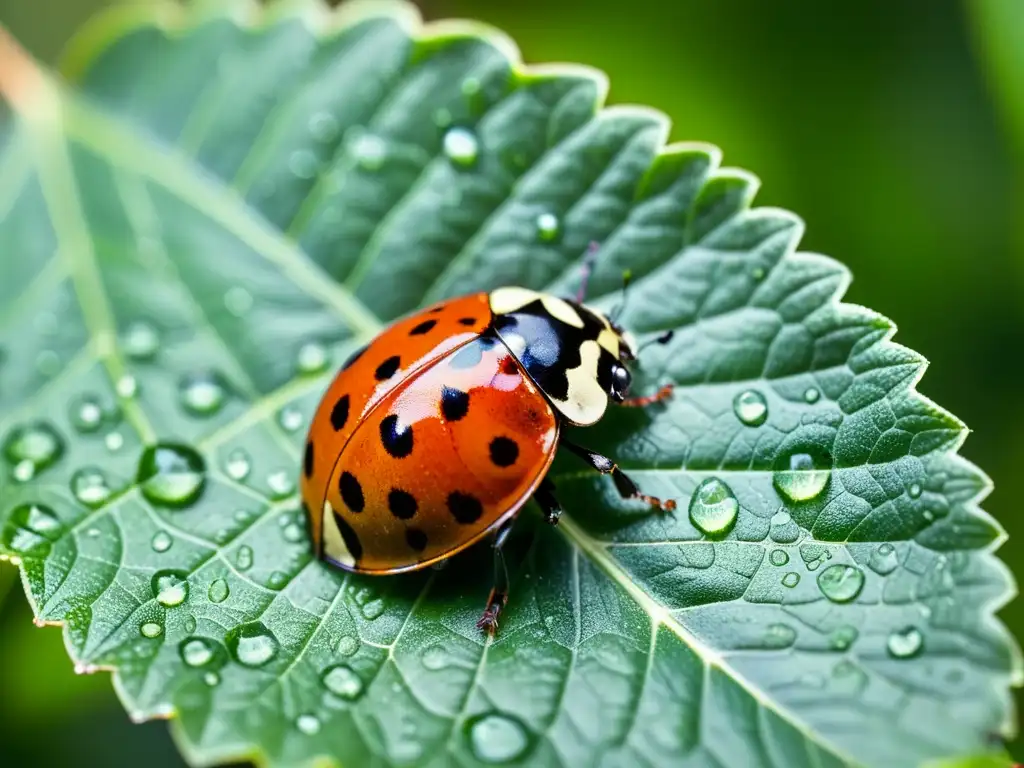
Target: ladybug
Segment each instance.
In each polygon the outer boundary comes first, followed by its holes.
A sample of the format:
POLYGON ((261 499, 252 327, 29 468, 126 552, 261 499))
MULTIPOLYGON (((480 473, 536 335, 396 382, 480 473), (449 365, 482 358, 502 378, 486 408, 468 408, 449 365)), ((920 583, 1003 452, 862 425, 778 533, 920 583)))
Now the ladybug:
POLYGON ((645 495, 611 459, 572 443, 563 436, 563 427, 592 425, 602 418, 610 400, 622 405, 643 406, 670 396, 670 386, 649 397, 628 398, 631 376, 626 364, 637 357, 634 339, 607 316, 583 303, 588 266, 575 301, 519 287, 506 287, 443 301, 391 325, 344 363, 319 404, 305 444, 301 491, 317 555, 349 572, 374 575, 393 574, 434 566, 489 535, 493 537, 495 583, 478 627, 493 635, 507 598, 508 580, 502 549, 518 511, 532 496, 553 525, 562 513, 551 482, 545 476, 560 445, 574 453, 599 472, 610 475, 619 494, 670 512, 676 503, 645 495))

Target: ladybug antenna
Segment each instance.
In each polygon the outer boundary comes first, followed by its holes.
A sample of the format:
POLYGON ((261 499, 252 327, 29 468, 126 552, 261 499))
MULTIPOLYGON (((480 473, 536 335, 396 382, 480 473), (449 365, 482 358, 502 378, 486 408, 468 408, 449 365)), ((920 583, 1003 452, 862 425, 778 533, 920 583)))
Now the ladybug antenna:
POLYGON ((627 295, 627 289, 632 279, 632 271, 627 269, 623 273, 623 282, 621 291, 622 295, 620 302, 613 310, 609 318, 613 326, 615 326, 625 307, 627 295))
POLYGON ((645 349, 654 344, 663 345, 668 343, 674 336, 675 330, 669 330, 655 337, 649 339, 640 345, 636 353, 638 357, 643 351, 645 349))
POLYGON ((576 298, 576 303, 583 303, 586 296, 589 280, 600 246, 596 241, 591 241, 588 246, 581 268, 581 279, 576 298))

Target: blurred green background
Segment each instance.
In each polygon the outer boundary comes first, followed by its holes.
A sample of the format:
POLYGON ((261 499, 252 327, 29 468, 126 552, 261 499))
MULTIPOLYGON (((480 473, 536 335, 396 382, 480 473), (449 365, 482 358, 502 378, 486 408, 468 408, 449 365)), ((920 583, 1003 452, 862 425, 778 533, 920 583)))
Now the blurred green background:
MULTIPOLYGON (((851 267, 856 278, 846 299, 875 308, 899 323, 898 341, 921 352, 933 362, 919 389, 964 420, 974 431, 961 452, 992 475, 997 489, 984 505, 1012 536, 999 554, 1024 579, 1024 518, 1018 512, 1024 489, 1024 237, 1024 2, 1017 0, 862 0, 854 1, 672 0, 419 0, 426 17, 474 17, 499 26, 516 39, 527 62, 578 61, 603 69, 611 76, 611 102, 655 105, 673 118, 673 139, 710 141, 723 148, 727 164, 748 168, 764 180, 758 203, 792 209, 808 222, 803 248, 835 256, 851 267)), ((130 726, 105 676, 74 676, 57 629, 34 629, 11 567, 0 564, 0 756, 6 765, 181 766, 163 724, 130 726)), ((38 59, 51 64, 78 24, 112 0, 0 0, 0 19, 38 59)), ((1024 600, 1001 611, 1016 636, 1024 636, 1024 600)), ((1024 760, 1021 740, 1010 746, 1017 759, 1024 760)))

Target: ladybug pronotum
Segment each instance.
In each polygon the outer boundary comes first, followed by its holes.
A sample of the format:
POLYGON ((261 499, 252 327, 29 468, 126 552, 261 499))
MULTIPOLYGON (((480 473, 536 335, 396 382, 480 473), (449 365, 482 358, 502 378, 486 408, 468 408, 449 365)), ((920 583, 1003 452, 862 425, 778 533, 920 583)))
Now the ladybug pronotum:
POLYGON ((575 301, 514 286, 447 300, 393 324, 345 363, 326 392, 313 419, 306 443, 301 489, 317 554, 349 572, 379 575, 415 570, 441 562, 490 534, 493 538, 495 582, 478 627, 493 634, 507 597, 508 582, 502 548, 518 511, 532 496, 553 525, 562 511, 546 474, 559 446, 569 449, 601 473, 609 474, 622 497, 641 499, 657 509, 673 510, 676 503, 644 495, 611 459, 571 443, 562 434, 564 425, 589 426, 602 419, 610 400, 621 405, 643 406, 669 396, 670 386, 649 397, 628 398, 631 377, 625 363, 636 359, 636 347, 629 334, 600 312, 582 304, 587 272, 575 301))

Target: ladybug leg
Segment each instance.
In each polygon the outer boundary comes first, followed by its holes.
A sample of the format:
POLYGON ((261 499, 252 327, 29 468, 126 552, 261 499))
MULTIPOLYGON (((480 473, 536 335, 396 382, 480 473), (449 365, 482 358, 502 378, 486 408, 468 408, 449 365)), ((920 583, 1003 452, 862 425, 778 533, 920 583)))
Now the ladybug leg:
POLYGON ((652 395, 632 397, 627 398, 621 401, 619 405, 627 407, 644 407, 667 399, 672 396, 674 388, 674 384, 666 384, 652 395))
POLYGON ((565 447, 583 459, 595 469, 603 474, 610 474, 618 492, 624 499, 639 499, 658 509, 668 512, 676 510, 676 502, 670 499, 665 500, 641 493, 637 485, 609 458, 576 445, 563 439, 561 445, 565 447))
POLYGON ((484 612, 475 626, 493 636, 496 632, 498 627, 498 617, 501 611, 507 603, 509 578, 503 551, 503 547, 514 524, 514 517, 504 523, 497 531, 494 536, 493 550, 494 554, 494 567, 493 586, 484 612))
POLYGON ((552 525, 556 525, 562 513, 562 508, 555 495, 555 484, 546 477, 535 492, 533 497, 541 508, 545 515, 547 522, 552 525))

